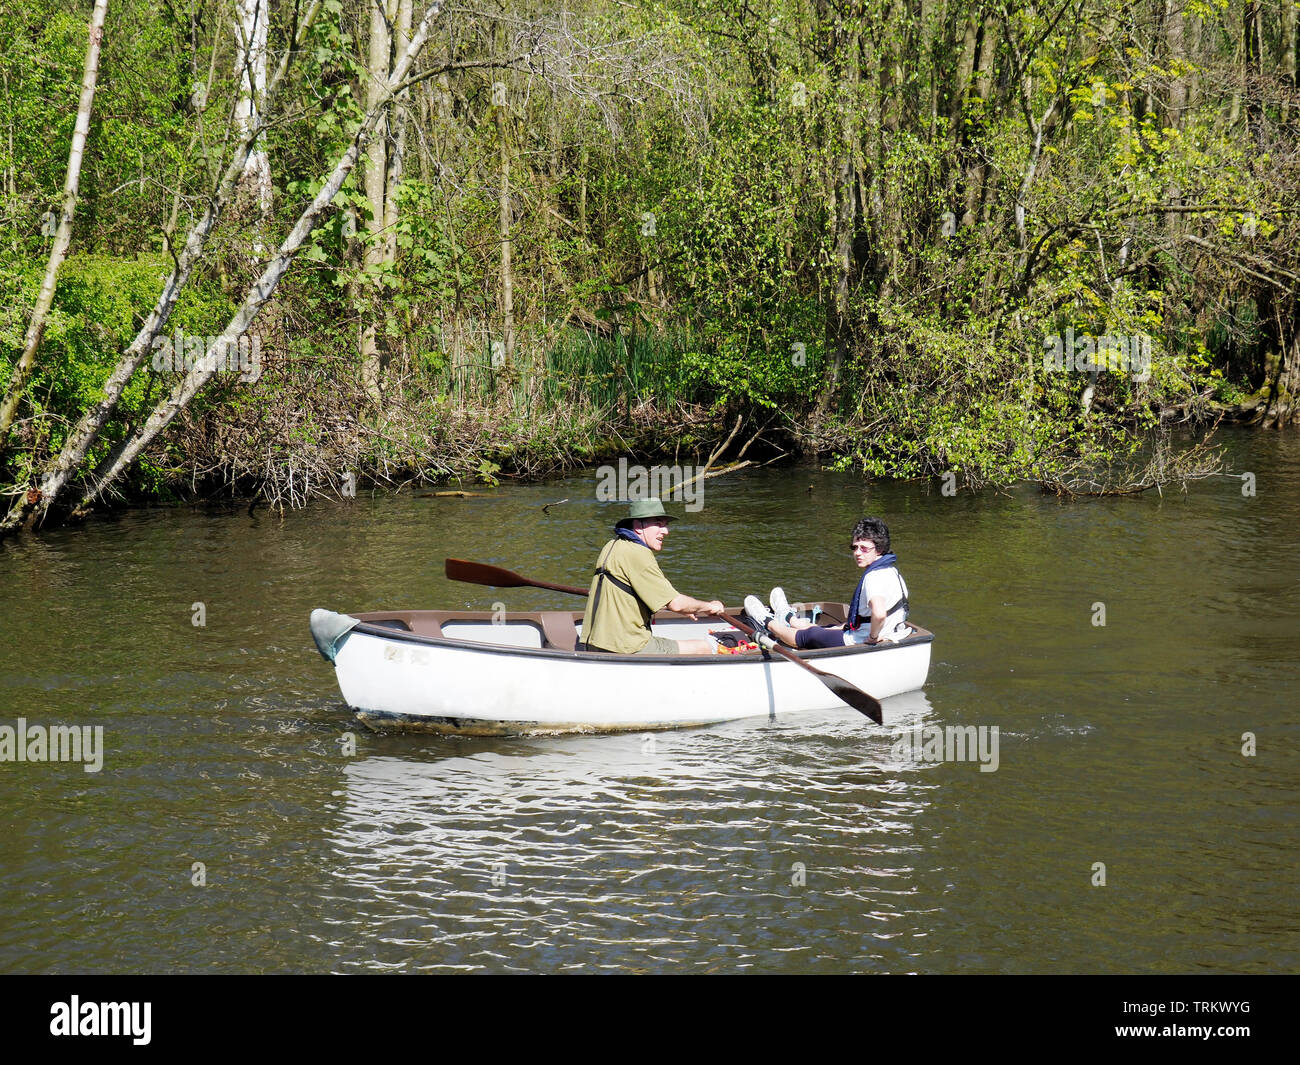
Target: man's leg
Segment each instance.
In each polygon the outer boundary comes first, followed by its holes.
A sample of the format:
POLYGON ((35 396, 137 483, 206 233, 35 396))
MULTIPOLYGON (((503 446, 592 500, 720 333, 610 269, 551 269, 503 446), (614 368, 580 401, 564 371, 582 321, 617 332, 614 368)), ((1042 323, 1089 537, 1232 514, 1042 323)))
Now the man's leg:
POLYGON ((652 636, 647 646, 637 654, 711 655, 716 653, 716 646, 711 640, 703 638, 680 640, 675 641, 664 637, 652 636))

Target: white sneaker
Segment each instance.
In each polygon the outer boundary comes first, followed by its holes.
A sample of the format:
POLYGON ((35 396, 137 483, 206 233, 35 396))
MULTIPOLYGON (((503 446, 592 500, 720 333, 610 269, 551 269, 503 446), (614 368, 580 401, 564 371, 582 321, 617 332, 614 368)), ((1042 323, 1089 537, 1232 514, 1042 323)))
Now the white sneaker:
POLYGON ((782 588, 778 586, 772 589, 769 598, 771 608, 776 620, 787 626, 791 624, 795 611, 791 607, 782 588))
POLYGON ((744 601, 744 610, 746 614, 754 623, 757 628, 764 629, 773 616, 772 612, 765 607, 756 595, 747 595, 744 601))

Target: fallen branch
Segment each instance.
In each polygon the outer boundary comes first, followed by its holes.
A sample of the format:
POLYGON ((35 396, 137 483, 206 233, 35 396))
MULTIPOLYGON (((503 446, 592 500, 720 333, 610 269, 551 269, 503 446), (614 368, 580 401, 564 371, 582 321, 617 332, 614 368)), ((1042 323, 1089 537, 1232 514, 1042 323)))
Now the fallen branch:
POLYGON ((1219 450, 1210 446, 1210 441, 1222 415, 1202 441, 1174 455, 1168 433, 1162 433, 1156 440, 1153 453, 1144 465, 1136 471, 1119 471, 1114 475, 1099 476, 1091 468, 1085 474, 1082 464, 1065 471, 1065 476, 1039 479, 1041 492, 1064 498, 1091 498, 1142 494, 1153 489, 1161 493, 1165 485, 1178 482, 1186 492, 1186 482, 1219 475, 1222 470, 1222 456, 1219 450))

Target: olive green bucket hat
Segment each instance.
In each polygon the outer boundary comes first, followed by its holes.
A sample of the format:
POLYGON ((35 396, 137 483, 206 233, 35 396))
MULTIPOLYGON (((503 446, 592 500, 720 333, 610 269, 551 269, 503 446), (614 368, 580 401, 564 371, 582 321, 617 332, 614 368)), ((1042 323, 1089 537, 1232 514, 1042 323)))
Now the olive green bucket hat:
POLYGON ((659 518, 669 521, 674 521, 679 519, 665 511, 662 501, 657 498, 647 498, 631 502, 627 516, 616 523, 616 528, 628 527, 633 521, 659 518))

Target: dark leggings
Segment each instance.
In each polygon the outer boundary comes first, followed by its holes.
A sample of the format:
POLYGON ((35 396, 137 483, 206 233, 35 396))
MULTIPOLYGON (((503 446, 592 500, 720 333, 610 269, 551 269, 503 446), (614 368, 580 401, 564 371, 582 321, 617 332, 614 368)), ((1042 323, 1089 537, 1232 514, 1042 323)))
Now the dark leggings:
POLYGON ((842 626, 831 627, 814 626, 806 628, 795 630, 797 649, 815 649, 839 647, 843 647, 845 631, 842 626))

